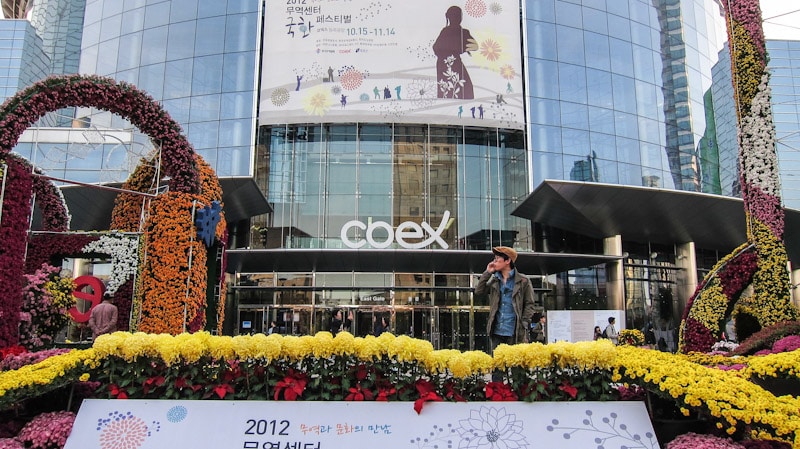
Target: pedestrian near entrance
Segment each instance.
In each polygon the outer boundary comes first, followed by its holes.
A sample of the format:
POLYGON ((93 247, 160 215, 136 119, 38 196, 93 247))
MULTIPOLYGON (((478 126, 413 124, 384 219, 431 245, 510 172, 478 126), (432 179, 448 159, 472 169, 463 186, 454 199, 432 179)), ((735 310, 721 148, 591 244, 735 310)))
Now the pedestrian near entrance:
POLYGON ((88 324, 92 332, 93 338, 96 338, 101 335, 117 331, 118 310, 117 306, 113 304, 111 294, 107 292, 103 294, 103 301, 91 310, 90 318, 88 324))
POLYGON ((526 276, 518 272, 515 265, 518 253, 512 248, 503 246, 493 247, 494 258, 487 266, 485 271, 481 275, 475 290, 476 296, 488 296, 490 309, 487 326, 487 333, 490 337, 490 346, 492 353, 499 344, 515 344, 528 342, 528 330, 534 314, 534 298, 532 285, 526 276))
POLYGON ((606 338, 610 339, 615 345, 618 344, 618 338, 619 334, 615 327, 615 317, 608 317, 608 324, 605 329, 604 333, 606 338))
POLYGON ((332 317, 330 325, 330 331, 334 336, 342 331, 350 331, 350 329, 353 317, 353 313, 351 310, 346 318, 343 318, 342 310, 337 310, 334 316, 332 317))
POLYGON ((531 333, 532 333, 532 342, 546 343, 546 318, 544 315, 540 315, 537 322, 533 325, 531 333))

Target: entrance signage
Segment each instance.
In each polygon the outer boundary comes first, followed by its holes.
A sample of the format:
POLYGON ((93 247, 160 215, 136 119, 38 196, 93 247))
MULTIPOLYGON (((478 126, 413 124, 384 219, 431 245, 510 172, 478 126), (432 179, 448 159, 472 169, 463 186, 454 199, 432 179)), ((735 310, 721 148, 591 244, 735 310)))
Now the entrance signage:
POLYGON ((64 449, 146 449, 167 448, 294 449, 457 448, 548 448, 573 449, 624 447, 647 449, 659 448, 644 402, 624 401, 590 402, 428 402, 417 415, 413 402, 283 401, 145 400, 110 400, 88 399, 82 404, 64 449))
POLYGON ((378 221, 367 224, 359 220, 352 220, 344 224, 340 232, 340 236, 344 245, 353 249, 358 249, 368 243, 371 247, 379 249, 387 248, 396 240, 400 247, 408 249, 419 249, 424 248, 436 242, 444 249, 450 248, 441 236, 450 220, 450 211, 445 210, 438 228, 434 229, 425 221, 419 224, 411 221, 406 221, 399 224, 396 230, 388 223, 384 221, 378 221), (349 238, 347 234, 351 228, 356 228, 366 232, 365 238, 354 241, 349 238), (374 236, 374 232, 378 229, 386 230, 387 238, 383 241, 377 241, 374 236), (425 239, 416 243, 408 242, 407 239, 425 239))

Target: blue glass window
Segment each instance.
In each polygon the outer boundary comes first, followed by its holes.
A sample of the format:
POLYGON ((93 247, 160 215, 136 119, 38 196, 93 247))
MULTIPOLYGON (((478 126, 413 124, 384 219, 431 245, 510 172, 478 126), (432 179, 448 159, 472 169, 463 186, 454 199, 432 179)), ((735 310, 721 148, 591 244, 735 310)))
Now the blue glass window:
POLYGON ((143 34, 142 41, 141 65, 146 65, 165 62, 166 58, 167 37, 168 27, 163 26, 155 29, 149 29, 143 34))
POLYGON ((580 103, 586 103, 587 99, 587 84, 585 67, 581 66, 568 64, 558 64, 559 74, 558 80, 560 95, 560 99, 564 101, 580 103))
POLYGON ((145 8, 139 8, 124 13, 122 17, 121 31, 122 35, 143 30, 145 17, 145 8))
POLYGON ((121 28, 122 15, 117 15, 112 17, 104 19, 101 23, 99 40, 102 42, 119 36, 121 28))
POLYGON ((166 25, 169 23, 170 3, 165 1, 160 3, 147 5, 145 13, 145 29, 149 29, 166 25))
POLYGON ((222 92, 243 91, 251 91, 254 89, 255 63, 255 55, 251 52, 241 52, 243 53, 225 54, 224 59, 222 79, 222 92))
POLYGON ((252 14, 243 14, 237 15, 227 16, 226 34, 225 41, 225 51, 228 52, 250 51, 255 50, 257 38, 256 27, 256 16, 252 14))
POLYGON ((222 84, 222 63, 223 59, 222 55, 212 55, 203 57, 195 58, 192 83, 192 95, 199 95, 215 93, 220 92, 222 84))
POLYGON ((138 87, 146 91, 155 98, 163 98, 164 78, 164 74, 165 66, 162 62, 161 64, 154 64, 140 67, 139 72, 139 80, 138 87))
POLYGON ((194 46, 196 22, 190 21, 169 25, 169 34, 167 48, 167 60, 173 60, 194 57, 194 46))
POLYGON ((611 73, 604 71, 591 69, 587 69, 587 78, 588 82, 587 86, 588 102, 591 105, 607 108, 612 108, 614 104, 611 73))
POLYGON ((195 50, 193 54, 200 56, 223 53, 224 49, 225 29, 225 17, 214 17, 212 18, 197 20, 197 28, 202 31, 196 34, 195 50))
POLYGON ((140 63, 139 59, 142 46, 142 32, 122 36, 119 40, 119 46, 117 66, 117 70, 121 71, 136 68, 140 63))
POLYGON ((220 102, 220 94, 214 94, 212 95, 193 95, 191 98, 191 103, 190 122, 202 122, 215 120, 219 120, 220 102))
POLYGON ((576 128, 584 130, 588 130, 589 126, 587 105, 561 101, 561 123, 563 127, 576 128))
POLYGON ((583 8, 583 16, 584 30, 591 32, 599 33, 605 36, 608 32, 608 23, 607 14, 604 12, 587 8, 583 8))
POLYGON ((576 64, 583 64, 585 60, 583 33, 576 29, 562 26, 557 26, 557 44, 558 58, 559 62, 564 62, 576 64))
POLYGON ((220 119, 235 119, 252 117, 253 113, 253 94, 250 90, 246 92, 240 92, 226 93, 221 95, 221 104, 220 119))
POLYGON ((197 19, 198 2, 199 0, 170 0, 171 7, 170 12, 170 22, 175 23, 184 21, 197 19))
POLYGON ((557 45, 556 40, 552 38, 555 34, 555 25, 551 23, 537 22, 529 22, 527 33, 528 51, 530 58, 544 59, 556 61, 557 57, 557 45))
POLYGON ((164 98, 166 99, 182 97, 187 97, 191 94, 192 80, 192 75, 193 59, 185 59, 184 60, 172 61, 166 63, 165 77, 164 98))
POLYGON ((558 1, 556 4, 556 21, 558 24, 577 28, 582 28, 582 11, 580 5, 579 5, 558 1))
POLYGON ((552 81, 558 78, 558 64, 552 61, 540 60, 530 60, 529 70, 530 78, 529 88, 531 97, 556 99, 559 97, 558 84, 552 81))
POLYGON ((589 67, 607 71, 611 69, 611 63, 608 36, 586 32, 584 36, 586 52, 586 66, 589 67))

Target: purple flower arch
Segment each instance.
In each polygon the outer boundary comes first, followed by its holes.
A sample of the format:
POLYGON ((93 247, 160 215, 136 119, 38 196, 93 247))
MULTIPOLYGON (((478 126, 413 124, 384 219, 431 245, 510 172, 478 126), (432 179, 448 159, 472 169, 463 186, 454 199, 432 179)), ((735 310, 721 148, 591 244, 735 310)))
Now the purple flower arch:
MULTIPOLYGON (((28 224, 30 215, 30 199, 35 188, 47 193, 48 189, 40 183, 32 180, 30 165, 10 155, 23 132, 46 114, 67 107, 93 107, 120 115, 149 136, 154 143, 161 145, 162 167, 165 175, 171 177, 170 189, 174 191, 195 194, 200 193, 201 185, 193 148, 183 134, 181 128, 154 99, 130 84, 99 76, 68 75, 48 78, 32 85, 5 101, 0 108, 0 160, 8 164, 4 174, 7 178, 0 225, 0 263, 0 347, 12 346, 18 343, 18 329, 28 224)), ((58 226, 60 211, 48 201, 41 206, 45 216, 45 226, 58 226)), ((66 210, 61 223, 66 227, 66 210)))

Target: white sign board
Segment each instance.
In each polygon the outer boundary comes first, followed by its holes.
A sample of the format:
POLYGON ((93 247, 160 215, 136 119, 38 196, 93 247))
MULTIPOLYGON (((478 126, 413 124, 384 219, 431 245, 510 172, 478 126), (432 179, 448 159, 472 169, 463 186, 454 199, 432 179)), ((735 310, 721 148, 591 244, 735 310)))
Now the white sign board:
POLYGON ((595 326, 599 326, 602 331, 608 324, 608 317, 615 317, 615 327, 618 332, 625 328, 625 318, 624 311, 620 310, 552 310, 547 312, 547 342, 565 341, 569 342, 588 341, 593 341, 593 331, 595 326))
POLYGON ((554 448, 633 447, 650 449, 659 448, 644 402, 492 402, 458 403, 428 402, 418 416, 411 402, 214 401, 168 400, 85 400, 81 407, 64 449, 161 449, 165 448, 220 449, 293 449, 458 448, 463 447, 486 448, 510 447, 521 448, 554 448))
POLYGON ((261 125, 317 121, 341 123, 386 121, 400 123, 433 123, 520 129, 524 126, 519 2, 506 0, 484 1, 407 0, 403 1, 345 0, 267 0, 263 38, 262 88, 259 117, 261 125))

